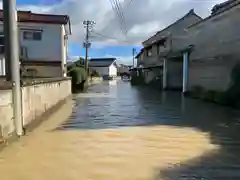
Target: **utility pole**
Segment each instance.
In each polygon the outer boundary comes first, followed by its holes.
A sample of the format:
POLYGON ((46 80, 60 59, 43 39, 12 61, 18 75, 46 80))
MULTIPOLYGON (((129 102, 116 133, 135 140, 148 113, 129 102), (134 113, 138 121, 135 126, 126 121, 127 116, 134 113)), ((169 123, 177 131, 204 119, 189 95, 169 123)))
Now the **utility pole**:
POLYGON ((132 49, 133 61, 133 67, 134 69, 135 61, 135 57, 136 49, 134 48, 132 49))
POLYGON ((5 38, 4 42, 5 46, 5 53, 6 75, 6 80, 12 82, 12 92, 14 120, 15 122, 16 132, 19 136, 23 135, 22 114, 21 96, 20 79, 19 53, 19 47, 18 32, 17 19, 16 0, 3 0, 3 4, 4 32, 5 38))
POLYGON ((84 67, 87 73, 88 71, 88 48, 90 48, 91 44, 89 41, 89 37, 90 27, 91 29, 94 23, 95 25, 95 22, 94 21, 86 20, 82 23, 84 24, 86 29, 86 33, 84 45, 85 49, 85 60, 84 67))

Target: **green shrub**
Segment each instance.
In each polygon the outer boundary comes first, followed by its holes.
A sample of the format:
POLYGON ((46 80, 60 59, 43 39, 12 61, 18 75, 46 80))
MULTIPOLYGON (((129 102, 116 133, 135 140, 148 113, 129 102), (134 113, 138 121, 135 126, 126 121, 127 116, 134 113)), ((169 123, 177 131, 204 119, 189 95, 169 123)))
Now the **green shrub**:
POLYGON ((100 77, 100 73, 96 71, 92 71, 91 73, 91 77, 100 77))
POLYGON ((87 75, 85 69, 81 67, 73 67, 68 73, 68 77, 69 75, 72 79, 72 88, 73 92, 79 91, 80 89, 80 91, 84 89, 85 83, 87 79, 87 75))

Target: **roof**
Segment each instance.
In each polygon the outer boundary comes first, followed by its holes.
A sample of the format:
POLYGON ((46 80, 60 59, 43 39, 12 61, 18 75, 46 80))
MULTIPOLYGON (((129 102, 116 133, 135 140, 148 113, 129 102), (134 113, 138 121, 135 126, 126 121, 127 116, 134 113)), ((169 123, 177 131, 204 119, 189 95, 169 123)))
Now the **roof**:
POLYGON ((92 58, 94 59, 90 59, 89 62, 89 67, 108 67, 112 64, 116 62, 116 58, 92 58))
POLYGON ((228 0, 224 2, 216 5, 212 8, 212 14, 215 14, 220 12, 221 11, 222 11, 230 5, 238 1, 236 0, 228 0))
POLYGON ((145 48, 142 48, 139 53, 135 56, 136 59, 139 58, 142 53, 143 53, 144 49, 145 48))
MULTIPOLYGON (((61 15, 45 14, 41 14, 33 13, 30 11, 18 11, 18 22, 27 22, 40 23, 57 24, 68 24, 70 21, 70 19, 68 15, 61 15)), ((0 10, 0 21, 3 21, 3 10, 0 10)))
POLYGON ((202 20, 202 17, 201 17, 195 13, 194 9, 191 9, 186 15, 176 21, 170 25, 159 31, 154 35, 149 38, 142 43, 144 44, 145 43, 153 37, 159 34, 175 25, 186 18, 187 17, 192 16, 196 16, 196 17, 200 19, 198 20, 202 20))
POLYGON ((213 7, 212 12, 212 14, 204 19, 203 19, 200 21, 194 24, 187 28, 190 28, 202 23, 212 18, 229 10, 238 5, 240 5, 240 1, 238 0, 229 0, 222 4, 219 4, 213 7))

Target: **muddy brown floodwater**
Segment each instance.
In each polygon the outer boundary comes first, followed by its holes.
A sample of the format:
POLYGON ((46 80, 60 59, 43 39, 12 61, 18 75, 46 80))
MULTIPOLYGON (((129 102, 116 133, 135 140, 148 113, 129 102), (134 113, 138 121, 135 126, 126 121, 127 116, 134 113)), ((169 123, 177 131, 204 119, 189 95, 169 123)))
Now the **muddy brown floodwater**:
POLYGON ((0 180, 7 180, 182 180, 235 180, 240 179, 240 137, 239 112, 212 104, 192 99, 182 97, 180 93, 176 92, 163 93, 145 88, 132 87, 128 82, 112 81, 92 86, 86 93, 77 95, 54 114, 29 135, 14 143, 0 152, 0 180))

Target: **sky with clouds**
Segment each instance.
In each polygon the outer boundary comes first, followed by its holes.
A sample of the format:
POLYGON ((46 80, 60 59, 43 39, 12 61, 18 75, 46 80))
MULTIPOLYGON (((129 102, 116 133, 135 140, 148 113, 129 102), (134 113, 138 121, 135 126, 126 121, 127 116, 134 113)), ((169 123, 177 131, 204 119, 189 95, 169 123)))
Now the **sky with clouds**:
POLYGON ((117 57, 122 63, 131 64, 132 48, 136 48, 138 52, 141 47, 141 42, 145 40, 159 30, 170 24, 185 15, 189 10, 194 8, 196 13, 204 18, 209 15, 213 6, 224 1, 225 0, 120 0, 121 11, 124 17, 122 26, 120 20, 113 9, 109 0, 16 0, 18 5, 18 9, 25 10, 30 10, 33 12, 60 14, 65 14, 70 15, 72 27, 72 36, 70 37, 69 48, 69 57, 83 56, 84 54, 83 44, 85 32, 82 22, 87 19, 95 21, 96 23, 91 31, 90 37, 92 42, 92 46, 90 50, 90 57, 117 57))

